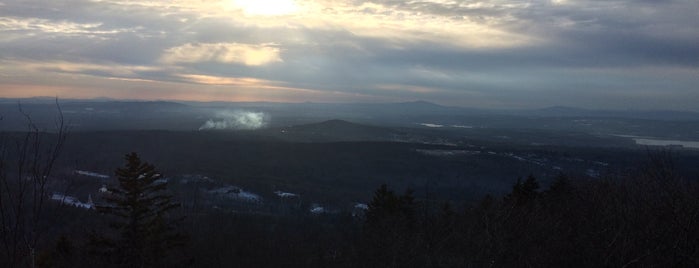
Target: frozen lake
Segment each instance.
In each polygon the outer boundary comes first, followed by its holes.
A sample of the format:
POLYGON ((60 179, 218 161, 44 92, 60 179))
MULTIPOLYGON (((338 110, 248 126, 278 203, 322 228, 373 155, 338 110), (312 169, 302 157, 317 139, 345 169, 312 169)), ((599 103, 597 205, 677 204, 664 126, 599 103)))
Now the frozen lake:
POLYGON ((642 138, 633 138, 636 144, 642 145, 655 146, 663 146, 678 145, 687 148, 699 149, 699 141, 690 141, 668 140, 658 139, 642 138))

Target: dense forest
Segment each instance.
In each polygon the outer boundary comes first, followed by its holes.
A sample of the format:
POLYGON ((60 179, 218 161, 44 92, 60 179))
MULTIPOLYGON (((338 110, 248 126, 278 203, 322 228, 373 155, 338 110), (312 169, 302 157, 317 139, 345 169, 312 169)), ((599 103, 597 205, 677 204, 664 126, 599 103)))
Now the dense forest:
MULTIPOLYGON (((11 229, 3 232, 2 267, 23 267, 31 264, 41 267, 318 267, 696 267, 699 263, 699 188, 695 182, 675 175, 671 154, 667 152, 650 153, 647 163, 631 174, 591 180, 570 178, 561 173, 548 188, 542 189, 534 175, 519 179, 505 196, 487 196, 480 201, 457 204, 416 197, 411 190, 398 194, 386 185, 379 185, 365 209, 317 215, 301 209, 278 214, 249 213, 209 210, 195 211, 180 206, 154 166, 141 161, 136 154, 127 154, 125 166, 116 170, 119 180, 98 203, 96 211, 48 204, 37 227, 42 233, 35 247, 29 248, 21 242, 14 244, 7 238, 24 229, 11 229)), ((5 191, 3 198, 4 214, 12 194, 5 191)))
MULTIPOLYGON (((27 116, 27 131, 0 131, 0 267, 699 267, 699 189, 696 164, 699 154, 692 150, 655 149, 605 145, 617 143, 618 137, 585 146, 483 140, 458 133, 406 128, 395 129, 366 126, 337 120, 316 124, 252 131, 202 131, 124 130, 71 132, 60 112, 54 132, 44 132, 27 116)), ((578 137, 553 132, 549 134, 562 140, 578 137)), ((516 130, 505 133, 522 137, 516 130)))

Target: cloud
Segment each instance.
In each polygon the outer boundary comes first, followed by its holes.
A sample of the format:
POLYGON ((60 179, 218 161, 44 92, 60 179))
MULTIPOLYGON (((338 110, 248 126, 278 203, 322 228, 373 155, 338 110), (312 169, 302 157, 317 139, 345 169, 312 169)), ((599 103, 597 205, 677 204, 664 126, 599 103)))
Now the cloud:
POLYGON ((0 62, 19 65, 30 70, 66 73, 95 74, 102 76, 121 77, 126 78, 139 76, 139 73, 145 72, 158 71, 162 69, 161 67, 130 65, 124 65, 108 63, 99 64, 95 63, 86 63, 63 61, 30 62, 26 61, 22 62, 14 61, 0 61, 0 62))
POLYGON ((207 120, 198 130, 223 130, 227 129, 240 130, 252 130, 261 128, 267 125, 268 115, 262 112, 241 111, 222 111, 217 113, 214 119, 207 120))
POLYGON ((232 63, 243 64, 249 66, 259 66, 282 61, 280 57, 280 49, 271 45, 255 45, 232 43, 188 43, 184 45, 170 48, 165 51, 161 58, 161 62, 168 63, 190 63, 209 62, 232 63))
POLYGON ((93 36, 120 33, 128 29, 101 29, 102 23, 79 23, 67 21, 54 21, 46 19, 36 18, 1 17, 0 18, 0 28, 4 32, 18 32, 22 31, 41 32, 47 34, 81 35, 88 35, 93 36))
POLYGON ((254 87, 264 87, 271 86, 275 82, 261 79, 252 78, 246 77, 227 77, 205 75, 189 74, 182 74, 177 75, 187 81, 200 84, 211 85, 226 85, 231 86, 254 87))
POLYGON ((699 1, 591 0, 512 1, 506 0, 433 0, 411 1, 385 0, 295 0, 293 8, 271 15, 258 16, 230 0, 163 0, 149 1, 117 0, 5 0, 0 12, 0 87, 20 92, 22 83, 33 86, 31 91, 60 86, 60 93, 74 91, 73 97, 93 89, 90 96, 148 96, 155 99, 179 96, 201 100, 346 101, 395 101, 421 99, 455 105, 506 106, 538 106, 570 104, 584 106, 614 105, 624 98, 636 99, 631 105, 648 108, 699 107, 695 102, 699 63, 699 23, 696 19, 699 1))

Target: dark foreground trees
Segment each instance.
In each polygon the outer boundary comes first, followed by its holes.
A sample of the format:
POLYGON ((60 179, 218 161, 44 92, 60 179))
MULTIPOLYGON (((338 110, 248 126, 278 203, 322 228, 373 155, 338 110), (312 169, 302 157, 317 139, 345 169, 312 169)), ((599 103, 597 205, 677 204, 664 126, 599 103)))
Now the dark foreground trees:
MULTIPOLYGON (((282 215, 257 212, 244 212, 221 209, 200 210, 183 222, 192 238, 188 243, 196 262, 183 262, 175 256, 184 254, 171 251, 181 242, 166 216, 175 210, 171 197, 165 190, 163 178, 151 165, 141 162, 136 154, 128 154, 126 166, 118 170, 119 186, 111 189, 110 201, 101 208, 114 227, 113 232, 102 230, 108 239, 94 241, 89 251, 104 254, 102 259, 81 266, 156 267, 186 266, 205 267, 699 267, 699 190, 697 182, 680 178, 673 172, 672 163, 663 158, 653 160, 638 172, 621 177, 600 179, 574 179, 562 175, 547 183, 541 183, 533 175, 518 181, 509 194, 499 197, 489 196, 478 202, 461 205, 440 205, 438 200, 426 200, 409 192, 397 194, 384 184, 375 192, 367 211, 355 215, 338 212, 317 215, 304 210, 282 215)), ((57 241, 53 258, 58 262, 70 263, 83 258, 87 251, 77 248, 69 237, 57 241)))
POLYGON ((362 260, 365 266, 369 265, 373 267, 403 267, 410 263, 415 261, 412 258, 419 249, 416 248, 417 240, 416 206, 412 192, 409 191, 402 195, 397 195, 384 184, 375 193, 373 198, 369 204, 363 229, 360 251, 364 257, 362 260))
MULTIPOLYGON (((40 129, 32 122, 32 118, 22 110, 21 104, 18 109, 25 117, 27 125, 27 131, 22 133, 0 130, 0 267, 25 267, 34 265, 39 251, 40 243, 45 237, 48 227, 46 212, 46 204, 49 193, 48 186, 53 179, 53 168, 62 150, 68 131, 57 99, 56 101, 57 115, 53 132, 40 129)), ((0 129, 2 129, 2 118, 0 114, 0 129)))
POLYGON ((166 191, 167 182, 153 165, 141 161, 137 153, 130 153, 125 156, 126 165, 115 172, 118 180, 118 186, 109 188, 109 192, 104 197, 106 204, 97 206, 98 211, 110 216, 110 226, 116 231, 117 237, 113 238, 98 236, 93 237, 93 243, 91 250, 95 253, 102 255, 108 263, 123 267, 169 267, 186 264, 181 262, 173 262, 181 258, 174 258, 169 254, 172 250, 182 246, 185 241, 185 237, 174 230, 174 221, 169 217, 174 208, 178 208, 179 204, 173 202, 173 196, 166 191))
POLYGON ((556 177, 547 189, 541 191, 538 180, 532 176, 517 182, 510 193, 502 198, 487 197, 477 204, 469 204, 461 211, 452 212, 447 208, 427 214, 413 213, 424 209, 425 201, 406 202, 404 197, 398 196, 383 186, 377 190, 367 215, 364 227, 362 250, 373 254, 360 254, 356 256, 364 266, 375 267, 699 267, 699 189, 696 181, 682 179, 675 174, 668 156, 652 156, 650 162, 637 173, 623 177, 589 180, 572 180, 563 175, 556 177))

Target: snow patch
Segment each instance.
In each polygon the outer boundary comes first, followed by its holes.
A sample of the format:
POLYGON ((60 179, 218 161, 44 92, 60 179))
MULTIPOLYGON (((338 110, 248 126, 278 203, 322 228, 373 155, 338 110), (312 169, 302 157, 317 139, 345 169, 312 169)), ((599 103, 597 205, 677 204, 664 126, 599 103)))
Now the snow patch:
POLYGON ((523 157, 516 155, 513 153, 504 153, 504 155, 505 155, 520 161, 526 161, 528 160, 523 157))
POLYGON ((318 204, 312 204, 310 209, 309 211, 313 214, 319 214, 326 213, 326 209, 318 204))
POLYGON ((88 201, 84 203, 85 202, 81 202, 78 198, 72 196, 68 196, 62 193, 53 193, 50 199, 53 201, 59 202, 63 204, 79 208, 88 209, 94 209, 94 204, 92 201, 91 196, 88 197, 88 201))
POLYGON ((473 128, 473 126, 463 125, 451 125, 451 127, 456 128, 462 128, 469 129, 473 128))
POLYGON ((480 151, 460 150, 451 150, 429 149, 416 149, 417 152, 427 155, 432 156, 445 156, 466 155, 475 155, 480 153, 480 151))
POLYGON ((99 188, 99 192, 102 193, 110 193, 110 192, 107 187, 107 186, 103 184, 102 187, 99 188))
POLYGON ((216 195, 240 201, 257 203, 262 201, 262 197, 254 193, 245 191, 237 186, 226 186, 222 187, 207 191, 209 194, 216 195))
POLYGON ((76 174, 85 176, 98 178, 102 179, 106 179, 110 178, 110 176, 94 172, 81 170, 76 170, 75 172, 76 174))
POLYGON ((195 183, 214 183, 213 179, 209 178, 208 176, 200 175, 182 175, 183 179, 180 180, 181 185, 182 184, 195 183))
POLYGON ((599 178, 600 176, 600 175, 599 171, 592 169, 587 169, 586 171, 586 175, 588 175, 590 177, 595 178, 599 178))
POLYGON ((293 193, 278 191, 273 192, 278 195, 279 197, 286 198, 290 198, 297 197, 300 195, 293 193))
POLYGON ((426 123, 420 123, 418 124, 426 127, 435 128, 440 128, 445 126, 440 124, 426 123))
POLYGON ((362 203, 359 203, 355 204, 354 208, 364 210, 368 210, 369 208, 367 204, 362 203))
POLYGON ((593 161, 594 164, 602 166, 609 166, 609 163, 598 161, 593 161))

